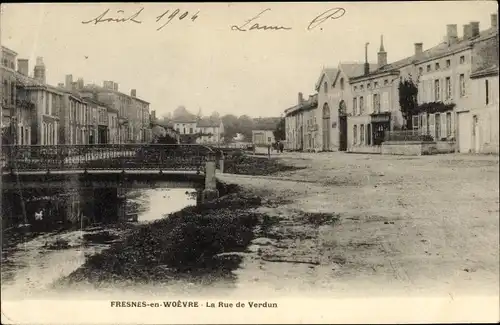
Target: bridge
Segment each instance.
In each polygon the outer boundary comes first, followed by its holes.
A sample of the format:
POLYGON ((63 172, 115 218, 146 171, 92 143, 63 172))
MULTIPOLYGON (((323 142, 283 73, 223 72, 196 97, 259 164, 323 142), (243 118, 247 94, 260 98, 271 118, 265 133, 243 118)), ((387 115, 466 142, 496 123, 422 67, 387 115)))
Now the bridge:
POLYGON ((200 185, 204 188, 204 197, 211 198, 217 195, 215 174, 217 166, 222 166, 223 155, 217 151, 207 146, 192 144, 96 144, 92 145, 55 145, 51 146, 37 145, 3 145, 1 155, 2 188, 6 189, 19 187, 26 188, 43 186, 48 187, 74 186, 83 187, 105 188, 112 184, 117 185, 125 184, 129 186, 149 187, 151 183, 164 180, 170 181, 189 182, 200 185))

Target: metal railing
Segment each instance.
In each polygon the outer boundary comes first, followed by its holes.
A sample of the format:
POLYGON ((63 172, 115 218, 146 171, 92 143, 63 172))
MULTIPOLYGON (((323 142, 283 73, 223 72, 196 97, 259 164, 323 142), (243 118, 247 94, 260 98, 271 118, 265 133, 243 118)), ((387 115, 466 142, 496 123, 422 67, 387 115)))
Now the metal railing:
POLYGON ((384 137, 384 141, 398 141, 402 142, 421 141, 434 141, 433 137, 425 133, 421 130, 399 130, 397 131, 385 131, 384 137))
POLYGON ((2 172, 19 171, 62 170, 124 170, 128 169, 141 170, 155 169, 164 170, 193 170, 204 171, 205 163, 210 160, 215 160, 215 153, 211 148, 200 145, 139 144, 97 144, 93 145, 54 145, 50 146, 38 145, 2 145, 2 172))

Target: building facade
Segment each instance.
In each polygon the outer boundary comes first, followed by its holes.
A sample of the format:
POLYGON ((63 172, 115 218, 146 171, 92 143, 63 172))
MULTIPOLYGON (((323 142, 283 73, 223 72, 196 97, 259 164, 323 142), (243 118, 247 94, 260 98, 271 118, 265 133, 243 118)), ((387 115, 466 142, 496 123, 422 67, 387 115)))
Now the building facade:
POLYGON ((210 144, 219 145, 223 140, 224 127, 222 122, 220 119, 206 118, 198 120, 196 126, 197 130, 200 135, 196 140, 197 143, 204 144, 210 144))
POLYGON ((116 144, 119 143, 118 120, 118 111, 108 106, 106 107, 108 126, 108 143, 112 144, 116 144))
POLYGON ((272 145, 275 141, 273 130, 252 130, 252 143, 257 147, 262 147, 270 145, 272 145))
POLYGON ((317 124, 318 96, 317 94, 309 96, 308 100, 304 100, 302 93, 298 93, 298 104, 285 110, 285 149, 292 151, 315 151, 320 149, 317 143, 319 138, 319 134, 317 124))

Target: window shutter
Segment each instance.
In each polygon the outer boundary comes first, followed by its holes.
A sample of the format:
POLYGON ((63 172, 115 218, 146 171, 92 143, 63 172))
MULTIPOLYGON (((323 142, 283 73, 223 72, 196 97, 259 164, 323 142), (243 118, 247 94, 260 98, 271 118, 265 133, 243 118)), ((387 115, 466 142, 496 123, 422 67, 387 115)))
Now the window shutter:
POLYGON ((366 108, 366 112, 367 114, 371 114, 372 112, 372 98, 373 98, 372 94, 368 94, 366 98, 366 104, 365 102, 366 108))

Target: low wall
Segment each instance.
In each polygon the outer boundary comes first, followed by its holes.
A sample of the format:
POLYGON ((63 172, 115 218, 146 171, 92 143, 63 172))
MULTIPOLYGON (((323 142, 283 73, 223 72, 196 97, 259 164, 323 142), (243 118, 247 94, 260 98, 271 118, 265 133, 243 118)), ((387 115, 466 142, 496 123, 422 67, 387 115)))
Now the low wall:
POLYGON ((437 141, 436 144, 436 148, 438 153, 454 153, 455 151, 456 145, 455 141, 437 141))
POLYGON ((352 146, 347 149, 348 154, 349 153, 363 153, 376 154, 380 154, 381 152, 381 146, 352 146))
POLYGON ((388 142, 383 142, 381 148, 382 154, 395 155, 403 155, 412 156, 429 155, 434 154, 438 152, 436 142, 418 141, 386 141, 388 142))

